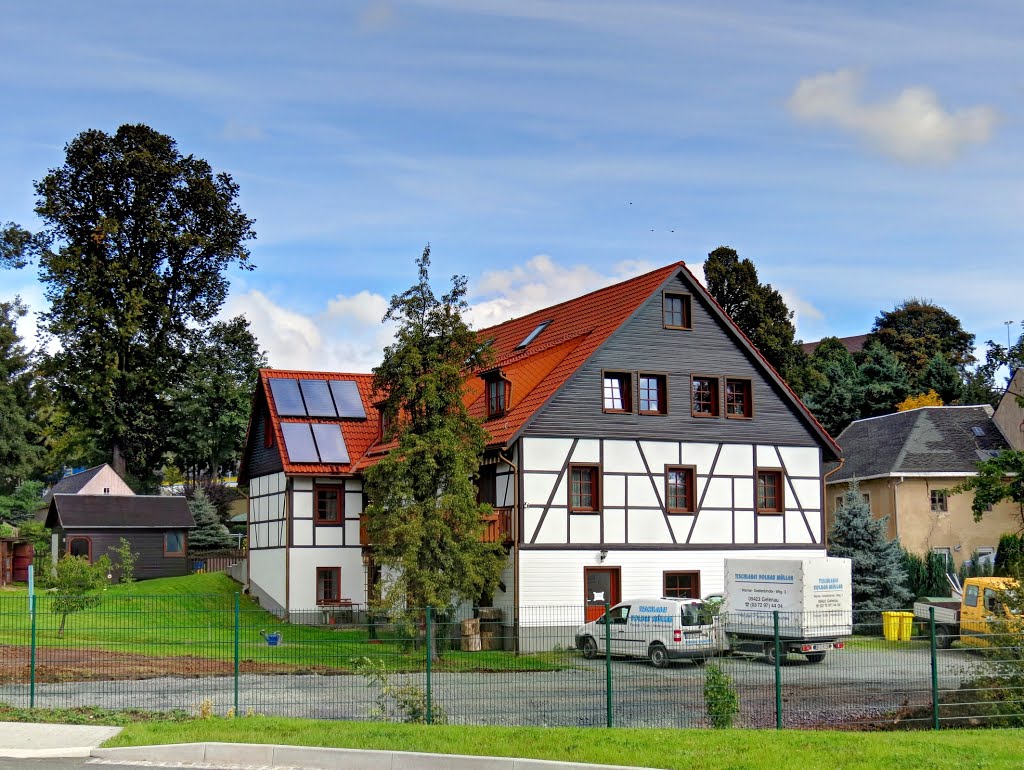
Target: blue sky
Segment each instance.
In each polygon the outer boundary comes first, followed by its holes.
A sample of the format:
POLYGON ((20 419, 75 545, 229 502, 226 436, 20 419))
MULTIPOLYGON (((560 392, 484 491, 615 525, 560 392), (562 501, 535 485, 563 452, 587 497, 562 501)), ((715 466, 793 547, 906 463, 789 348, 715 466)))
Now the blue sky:
MULTIPOLYGON (((452 272, 468 275, 476 324, 498 321, 680 258, 697 267, 716 245, 732 245, 789 299, 803 340, 865 332, 879 312, 910 296, 928 297, 958 315, 980 341, 1006 339, 1005 321, 1024 322, 1024 159, 1022 153, 1024 7, 1016 0, 827 3, 484 0, 305 2, 64 3, 0 1, 0 220, 34 226, 32 182, 62 161, 64 144, 81 130, 141 121, 176 138, 182 151, 203 157, 240 183, 242 208, 257 221, 253 273, 235 274, 226 313, 246 313, 275 366, 367 370, 389 335, 379 324, 388 297, 412 283, 415 258, 429 240, 439 286, 452 272)), ((0 273, 0 298, 20 292, 35 310, 43 303, 33 271, 0 273)))

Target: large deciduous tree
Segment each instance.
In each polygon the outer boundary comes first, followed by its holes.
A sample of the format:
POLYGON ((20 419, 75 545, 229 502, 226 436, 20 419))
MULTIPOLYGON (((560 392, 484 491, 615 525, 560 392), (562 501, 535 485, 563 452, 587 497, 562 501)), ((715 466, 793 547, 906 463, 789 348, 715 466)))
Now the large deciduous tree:
POLYGON ((260 368, 266 365, 266 358, 244 317, 240 316, 223 322, 216 322, 202 334, 197 334, 193 348, 182 377, 172 395, 174 422, 171 448, 175 463, 193 483, 204 477, 214 480, 221 474, 233 472, 239 460, 250 411, 252 395, 260 368))
POLYGON ((450 291, 438 298, 429 284, 429 245, 417 262, 419 280, 402 294, 393 296, 384 320, 397 322, 396 341, 386 349, 382 363, 374 369, 375 385, 383 399, 381 408, 391 422, 394 447, 368 471, 366 479, 368 534, 376 562, 385 568, 381 599, 390 606, 450 608, 461 600, 475 600, 493 591, 506 560, 502 545, 480 542, 483 531, 481 516, 491 509, 478 503, 474 483, 487 436, 479 421, 469 415, 463 400, 465 377, 481 360, 480 344, 464 320, 466 278, 454 275, 450 291))
POLYGON ((927 300, 915 298, 909 298, 898 305, 891 311, 883 312, 877 317, 866 342, 878 341, 895 355, 915 380, 915 384, 924 373, 932 356, 940 352, 963 376, 975 359, 973 352, 974 336, 964 330, 959 319, 943 308, 927 300))
POLYGON ((793 312, 787 307, 781 294, 769 284, 760 283, 756 267, 749 259, 740 259, 734 249, 722 246, 710 253, 703 267, 709 292, 777 371, 798 391, 802 391, 805 372, 806 356, 794 340, 793 312))
POLYGON ((20 481, 30 475, 42 453, 37 441, 38 430, 33 418, 31 383, 33 375, 32 355, 24 348, 16 327, 17 319, 25 315, 27 310, 18 297, 11 302, 0 302, 0 494, 14 489, 20 481))
POLYGON ((92 434, 117 471, 148 479, 160 465, 170 436, 171 401, 166 397, 182 376, 194 331, 208 325, 222 306, 229 285, 225 273, 230 266, 251 267, 245 242, 253 237, 252 222, 237 206, 238 185, 225 173, 215 174, 206 161, 180 153, 173 139, 144 125, 123 125, 114 135, 88 129, 67 144, 65 162, 36 183, 36 212, 44 224, 44 230, 28 239, 17 226, 4 229, 5 259, 13 262, 37 255, 50 309, 42 317, 45 330, 61 344, 46 366, 57 402, 70 424, 92 434))

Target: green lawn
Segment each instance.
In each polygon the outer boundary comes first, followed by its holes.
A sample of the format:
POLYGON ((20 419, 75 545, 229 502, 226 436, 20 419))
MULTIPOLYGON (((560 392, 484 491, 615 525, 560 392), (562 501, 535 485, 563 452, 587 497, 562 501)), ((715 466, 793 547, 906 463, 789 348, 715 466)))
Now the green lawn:
MULTIPOLYGON (((234 661, 234 604, 239 585, 223 574, 214 573, 151 580, 126 586, 113 586, 103 591, 100 606, 69 615, 63 638, 58 637, 59 616, 52 611, 52 596, 43 591, 37 594, 37 647, 87 648, 160 657, 190 656, 217 661, 234 661)), ((350 671, 352 658, 365 656, 382 660, 393 670, 417 670, 425 666, 425 648, 416 649, 382 632, 379 643, 371 643, 366 630, 345 630, 284 623, 263 609, 249 596, 241 596, 239 620, 239 656, 245 670, 250 663, 299 669, 350 671), (260 632, 281 634, 281 644, 271 647, 260 632)), ((553 670, 572 666, 577 653, 571 652, 519 655, 496 651, 473 652, 446 651, 436 667, 441 670, 553 670)), ((31 627, 26 589, 0 592, 0 644, 29 645, 31 627)))
POLYGON ((993 730, 891 733, 872 733, 779 731, 564 728, 512 728, 404 725, 256 717, 131 724, 106 747, 207 741, 280 744, 517 757, 694 770, 737 768, 769 768, 773 770, 807 770, 811 768, 890 769, 900 768, 1020 768, 1024 754, 1024 730, 993 730))

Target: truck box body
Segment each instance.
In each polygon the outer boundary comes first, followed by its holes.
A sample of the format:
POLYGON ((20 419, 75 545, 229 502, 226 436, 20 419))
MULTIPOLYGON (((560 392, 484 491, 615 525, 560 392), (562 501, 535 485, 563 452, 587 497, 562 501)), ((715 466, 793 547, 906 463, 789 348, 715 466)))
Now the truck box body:
POLYGON ((852 608, 851 561, 844 558, 815 557, 800 559, 726 559, 724 599, 721 616, 726 634, 757 638, 771 638, 774 634, 774 611, 779 611, 779 636, 786 639, 832 639, 852 634, 852 608))

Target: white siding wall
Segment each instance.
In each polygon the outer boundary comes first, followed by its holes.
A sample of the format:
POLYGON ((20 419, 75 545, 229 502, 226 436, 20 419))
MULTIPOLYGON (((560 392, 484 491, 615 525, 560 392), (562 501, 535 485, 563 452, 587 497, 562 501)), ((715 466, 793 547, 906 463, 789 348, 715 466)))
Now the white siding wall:
POLYGON ((134 496, 135 492, 127 484, 110 466, 104 465, 90 481, 85 484, 78 494, 107 494, 121 496, 134 496))
POLYGON ((820 448, 816 447, 779 447, 768 445, 582 439, 528 438, 522 440, 523 504, 523 541, 527 544, 735 545, 790 545, 823 543, 820 448), (602 511, 591 514, 568 514, 569 463, 600 464, 602 511), (665 510, 665 465, 695 466, 697 514, 666 514, 665 510), (755 513, 756 469, 782 471, 785 508, 783 515, 755 513))

